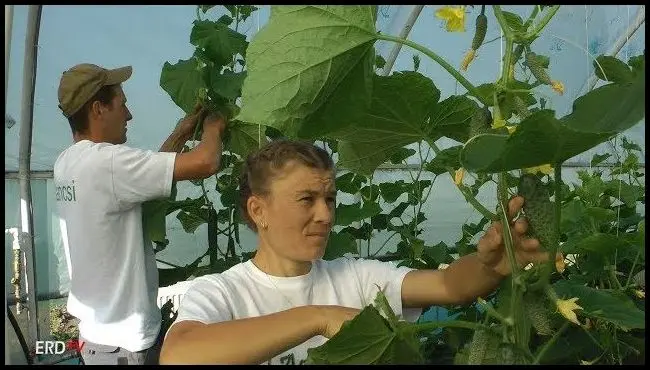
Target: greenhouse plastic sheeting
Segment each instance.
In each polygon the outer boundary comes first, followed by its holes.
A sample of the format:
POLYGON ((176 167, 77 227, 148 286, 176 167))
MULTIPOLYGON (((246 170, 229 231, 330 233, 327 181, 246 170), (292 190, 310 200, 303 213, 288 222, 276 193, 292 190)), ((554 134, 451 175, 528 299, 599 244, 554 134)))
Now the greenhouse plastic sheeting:
MULTIPOLYGON (((31 171, 51 171, 56 156, 72 142, 69 126, 57 106, 57 86, 62 72, 76 63, 89 62, 109 67, 132 65, 135 73, 124 87, 134 119, 130 122, 127 145, 156 151, 183 113, 159 86, 161 69, 166 60, 172 63, 192 55, 193 47, 189 42, 189 34, 196 15, 194 6, 44 6, 42 12, 35 97, 31 171)), ((561 6, 540 39, 535 42, 534 49, 552 56, 550 75, 564 83, 566 93, 561 98, 548 88, 540 90, 549 98, 548 106, 560 115, 570 113, 572 100, 579 94, 593 70, 591 57, 585 51, 595 56, 607 52, 636 16, 638 6, 581 6, 561 6)), ((37 284, 39 293, 67 291, 68 278, 58 228, 51 174, 45 173, 42 178, 32 180, 34 202, 35 246, 37 257, 37 284)), ((7 106, 7 115, 17 122, 10 128, 5 127, 5 228, 19 225, 18 181, 15 173, 18 169, 18 154, 25 29, 27 6, 16 6, 14 12, 7 106)), ((453 242, 459 237, 460 225, 474 214, 459 194, 447 176, 441 176, 424 210, 428 219, 424 225, 426 243, 453 242), (435 216, 445 210, 444 221, 435 216)), ((459 65, 464 53, 468 35, 446 32, 441 21, 433 16, 438 6, 425 6, 408 38, 433 49, 453 65, 459 65)), ((206 247, 206 225, 201 226, 193 235, 185 233, 177 219, 171 214, 168 218, 168 232, 172 245, 158 255, 159 259, 182 265, 202 254, 206 247)), ((503 51, 502 43, 498 40, 483 46, 465 76, 478 84, 494 80, 500 69, 500 57, 503 51)), ((378 29, 384 33, 398 35, 413 6, 384 6, 379 6, 378 29)), ((423 56, 418 71, 430 77, 442 93, 442 98, 463 90, 447 72, 423 56)), ((645 46, 645 30, 642 26, 624 45, 617 57, 626 61, 628 56, 642 53, 645 46)), ((269 7, 263 7, 241 26, 250 39, 268 19, 269 7)), ((414 50, 403 46, 392 70, 412 70, 414 50)), ((624 134, 645 150, 645 125, 640 123, 624 134)), ((375 176, 381 180, 408 179, 408 173, 401 171, 381 171, 375 176)), ((611 152, 610 144, 604 143, 572 161, 587 163, 594 152, 611 152)), ((490 25, 485 41, 500 37, 492 12, 487 12, 490 25)), ((386 58, 394 44, 378 41, 377 52, 386 58)), ((195 186, 180 186, 179 197, 197 196, 195 186)), ((242 236, 242 244, 254 247, 254 235, 249 232, 242 236)), ((6 271, 10 272, 10 238, 6 237, 6 271)), ((376 250, 386 236, 380 235, 372 243, 371 250, 376 250)), ((475 32, 473 18, 466 21, 467 34, 475 32)), ((505 6, 505 10, 522 13, 520 6, 505 6)), ((567 179, 575 178, 575 171, 568 170, 567 179)), ((442 148, 450 144, 441 139, 442 148)), ((480 195, 492 190, 485 187, 480 195)), ((210 18, 220 16, 212 11, 210 18)))

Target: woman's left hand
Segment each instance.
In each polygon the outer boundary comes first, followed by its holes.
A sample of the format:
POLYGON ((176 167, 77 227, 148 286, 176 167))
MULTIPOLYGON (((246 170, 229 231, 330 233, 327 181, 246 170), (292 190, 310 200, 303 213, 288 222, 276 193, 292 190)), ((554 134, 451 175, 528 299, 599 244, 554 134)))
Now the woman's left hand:
MULTIPOLYGON (((477 247, 478 251, 477 254, 478 258, 483 264, 492 269, 501 276, 511 275, 512 271, 505 248, 504 237, 504 229, 501 221, 495 221, 489 228, 481 238, 477 247)), ((522 268, 532 262, 537 263, 543 262, 548 260, 548 252, 541 251, 539 240, 525 236, 528 227, 528 223, 524 217, 520 217, 514 222, 510 222, 510 227, 515 251, 515 255, 518 266, 522 268)), ((515 196, 509 200, 508 207, 508 219, 511 220, 519 213, 524 203, 524 198, 520 196, 515 196)), ((562 258, 561 254, 558 254, 557 258, 562 258)))

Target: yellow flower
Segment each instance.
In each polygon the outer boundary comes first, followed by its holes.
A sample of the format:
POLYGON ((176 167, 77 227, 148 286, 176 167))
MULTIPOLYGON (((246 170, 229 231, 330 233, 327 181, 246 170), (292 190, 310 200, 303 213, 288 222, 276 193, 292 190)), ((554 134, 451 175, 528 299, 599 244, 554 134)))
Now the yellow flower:
POLYGON ((506 126, 506 121, 500 118, 495 118, 493 122, 492 127, 493 129, 497 129, 506 126))
POLYGON ((633 291, 636 296, 641 299, 645 299, 645 292, 641 290, 635 290, 633 291))
POLYGON ((559 81, 552 81, 551 83, 552 89, 556 91, 559 95, 563 95, 564 91, 564 85, 559 81))
POLYGON ((596 358, 595 359, 590 361, 586 360, 580 360, 580 365, 594 365, 599 359, 600 361, 601 356, 600 356, 596 358))
POLYGON ((454 183, 458 186, 462 184, 462 182, 464 175, 464 169, 462 168, 458 168, 460 169, 456 170, 454 178, 454 183))
POLYGON ((575 303, 579 298, 575 297, 567 300, 558 299, 555 303, 558 310, 566 319, 580 326, 580 322, 578 321, 576 313, 574 311, 578 309, 584 309, 575 303))
POLYGON ((524 169, 524 172, 534 174, 538 172, 545 174, 552 174, 554 171, 553 167, 549 164, 543 164, 545 165, 536 166, 524 169))
POLYGON ((556 257, 555 264, 556 270, 561 273, 563 273, 565 269, 566 266, 563 255, 560 253, 558 253, 556 257))
POLYGON ((506 126, 507 130, 508 130, 509 134, 511 134, 515 131, 516 131, 517 126, 506 126))
POLYGON ((474 60, 476 52, 474 49, 469 49, 469 50, 466 54, 461 64, 461 70, 466 71, 470 63, 474 60))
POLYGON ((458 6, 454 7, 450 6, 445 6, 435 11, 435 16, 447 22, 446 25, 446 30, 449 32, 465 32, 465 6, 458 6))

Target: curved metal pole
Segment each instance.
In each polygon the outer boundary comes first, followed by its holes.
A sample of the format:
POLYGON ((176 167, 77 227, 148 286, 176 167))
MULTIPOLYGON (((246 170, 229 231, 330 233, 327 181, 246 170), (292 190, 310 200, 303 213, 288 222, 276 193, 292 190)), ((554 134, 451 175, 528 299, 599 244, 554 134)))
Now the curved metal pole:
MULTIPOLYGON (((613 56, 615 57, 622 48, 645 21, 645 5, 640 5, 638 10, 637 15, 633 23, 629 24, 626 30, 617 40, 609 51, 605 55, 613 56)), ((594 88, 597 83, 598 79, 595 75, 595 73, 593 73, 588 81, 587 86, 585 93, 590 91, 594 88)), ((622 61, 626 63, 629 61, 622 61)))
POLYGON ((24 261, 26 280, 25 286, 28 299, 27 303, 29 336, 28 344, 33 351, 35 345, 35 341, 39 339, 38 316, 36 297, 36 283, 35 258, 33 238, 33 209, 30 179, 30 166, 32 137, 34 93, 36 80, 38 40, 42 5, 29 5, 27 20, 27 29, 25 41, 25 53, 23 71, 22 105, 21 110, 19 154, 20 211, 21 219, 21 246, 24 253, 24 261))
POLYGON ((9 68, 10 54, 12 33, 13 13, 13 5, 5 5, 5 108, 6 110, 7 99, 7 95, 9 75, 9 68))
MULTIPOLYGON (((407 39, 410 32, 413 26, 420 14, 424 7, 424 5, 417 5, 413 7, 413 8, 406 22, 399 35, 399 37, 403 39, 407 39)), ((401 43, 396 43, 390 53, 387 60, 381 75, 388 76, 392 68, 401 49, 402 45, 401 43)))

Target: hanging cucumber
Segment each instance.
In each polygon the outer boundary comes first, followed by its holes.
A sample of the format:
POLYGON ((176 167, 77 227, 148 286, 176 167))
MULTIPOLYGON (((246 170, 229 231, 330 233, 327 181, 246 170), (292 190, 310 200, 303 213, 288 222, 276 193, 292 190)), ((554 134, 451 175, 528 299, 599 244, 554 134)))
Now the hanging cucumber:
MULTIPOLYGON (((555 219, 554 202, 551 201, 549 193, 542 181, 535 175, 531 174, 524 174, 520 179, 518 190, 518 194, 524 198, 524 202, 523 209, 529 224, 528 233, 539 241, 540 247, 543 251, 548 251, 553 250, 558 243, 558 239, 554 229, 555 219)), ((547 279, 551 272, 547 267, 547 263, 537 267, 540 271, 540 278, 528 287, 533 291, 539 290, 546 283, 547 279)))
POLYGON ((472 117, 470 121, 469 138, 474 137, 474 136, 488 132, 491 126, 492 122, 492 117, 488 107, 484 107, 476 110, 472 117))
POLYGON ((485 5, 482 5, 481 12, 476 19, 476 26, 475 31, 470 50, 466 54, 461 64, 461 70, 466 71, 469 65, 475 57, 476 52, 480 47, 483 43, 487 32, 487 18, 485 14, 485 5))
POLYGON ((476 50, 482 45, 485 38, 487 32, 488 22, 487 18, 485 14, 485 5, 482 5, 481 13, 477 16, 476 21, 476 28, 471 47, 471 49, 476 50))

